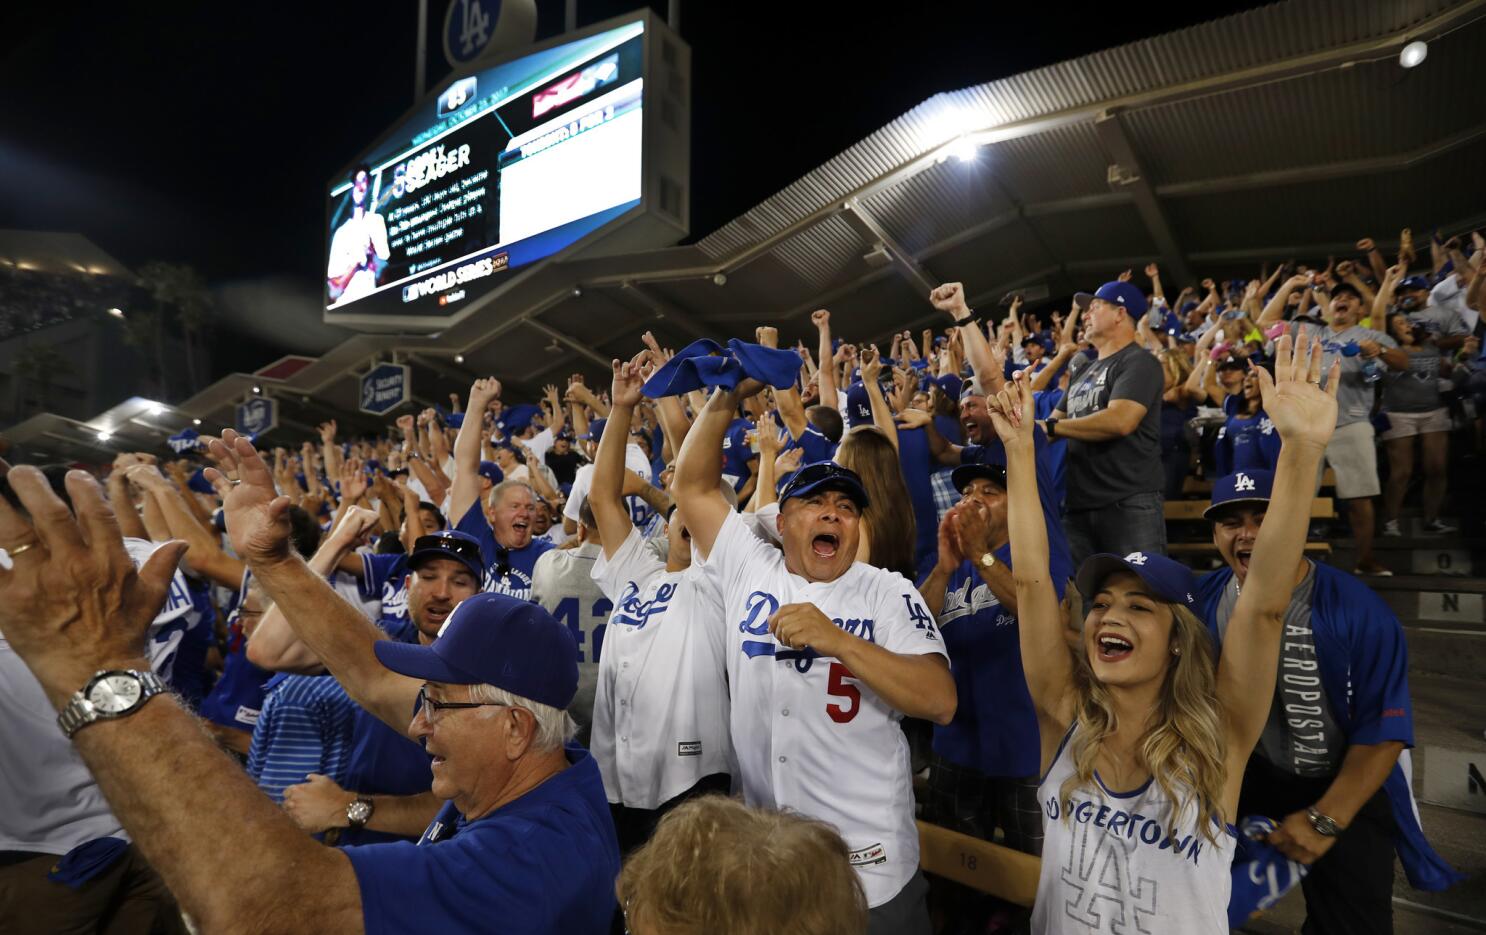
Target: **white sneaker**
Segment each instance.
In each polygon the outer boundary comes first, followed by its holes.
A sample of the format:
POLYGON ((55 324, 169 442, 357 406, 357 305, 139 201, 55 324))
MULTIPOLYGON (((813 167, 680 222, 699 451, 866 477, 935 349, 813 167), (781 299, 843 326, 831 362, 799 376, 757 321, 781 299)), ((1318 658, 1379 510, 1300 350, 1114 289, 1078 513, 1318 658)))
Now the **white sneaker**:
POLYGON ((1383 526, 1382 535, 1386 537, 1401 537, 1402 533, 1400 527, 1399 520, 1386 520, 1383 526))
POLYGON ((1457 532, 1459 528, 1449 525, 1438 519, 1426 521, 1423 527, 1426 532, 1432 534, 1448 534, 1457 532))

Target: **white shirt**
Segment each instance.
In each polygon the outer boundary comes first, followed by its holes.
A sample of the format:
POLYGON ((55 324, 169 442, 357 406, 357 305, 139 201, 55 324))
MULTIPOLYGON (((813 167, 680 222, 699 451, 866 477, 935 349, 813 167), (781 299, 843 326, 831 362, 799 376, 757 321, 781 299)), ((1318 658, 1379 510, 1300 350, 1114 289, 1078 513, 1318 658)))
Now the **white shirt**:
MULTIPOLYGON (((366 262, 367 246, 381 260, 390 258, 390 252, 385 220, 375 212, 364 212, 358 216, 354 214, 341 224, 333 234, 326 273, 330 277, 337 277, 353 267, 366 262)), ((366 295, 376 290, 375 273, 369 268, 362 268, 355 273, 333 305, 340 305, 366 295)))
POLYGON ((1231 864, 1237 841, 1231 829, 1212 828, 1216 844, 1198 833, 1196 807, 1190 803, 1173 823, 1171 803, 1154 780, 1132 793, 1110 792, 1095 773, 1094 789, 1080 788, 1060 803, 1062 783, 1075 771, 1070 747, 1071 729, 1037 791, 1043 810, 1044 841, 1039 881, 1032 920, 1032 931, 1038 935, 1122 935, 1127 932, 1181 933, 1189 935, 1228 935, 1227 911, 1231 890, 1231 864))
POLYGON ((568 711, 586 731, 591 723, 596 688, 599 676, 599 654, 612 605, 592 576, 595 562, 602 556, 597 543, 587 542, 572 549, 547 551, 537 558, 532 573, 532 598, 541 606, 572 631, 578 646, 579 687, 568 711))
POLYGON ((733 773, 728 724, 728 703, 720 599, 715 582, 697 566, 669 573, 637 529, 632 528, 612 559, 600 555, 591 574, 614 606, 605 635, 605 649, 600 659, 591 748, 598 763, 609 801, 633 808, 654 809, 696 785, 705 776, 733 773))
MULTIPOLYGON (((580 523, 580 509, 591 487, 594 464, 585 464, 577 470, 571 490, 564 507, 563 517, 580 523)), ((651 464, 638 444, 631 442, 625 448, 625 467, 648 481, 652 480, 651 464)), ((631 496, 624 498, 630 511, 632 524, 643 528, 654 514, 653 510, 638 497, 631 496)))
POLYGON ((918 868, 919 853, 907 742, 898 724, 901 716, 837 660, 779 646, 767 628, 768 619, 781 605, 810 601, 845 630, 901 655, 946 654, 937 628, 912 583, 898 574, 857 562, 835 581, 812 583, 787 571, 782 552, 757 538, 739 514, 730 512, 704 565, 720 587, 723 611, 719 623, 727 637, 725 657, 731 693, 730 726, 746 803, 755 806, 792 809, 834 825, 845 839, 871 907, 880 906, 898 894, 918 868))
MULTIPOLYGON (((108 836, 128 839, 80 756, 57 724, 57 712, 28 668, 0 634, 0 730, 0 851, 12 850, 61 855, 92 839, 108 836)), ((156 635, 166 625, 192 609, 183 573, 176 571, 165 605, 146 631, 146 651, 153 670, 165 677, 178 647, 180 634, 171 642, 157 642, 156 635)), ((123 542, 138 567, 159 546, 146 540, 127 538, 123 542)), ((0 567, 11 569, 11 558, 0 549, 0 567)))

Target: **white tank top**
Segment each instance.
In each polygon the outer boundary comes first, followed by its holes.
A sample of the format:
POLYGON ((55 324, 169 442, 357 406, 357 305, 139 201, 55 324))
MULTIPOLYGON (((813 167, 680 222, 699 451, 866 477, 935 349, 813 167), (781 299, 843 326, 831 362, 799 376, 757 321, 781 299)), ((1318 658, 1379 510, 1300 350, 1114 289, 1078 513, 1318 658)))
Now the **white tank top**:
POLYGON ((1110 792, 1095 773, 1094 788, 1077 788, 1066 801, 1059 802, 1062 783, 1075 772, 1069 744, 1074 731, 1071 727, 1038 789, 1045 833, 1039 882, 1031 927, 1036 935, 1175 933, 1186 935, 1228 935, 1227 912, 1231 886, 1230 867, 1237 841, 1231 829, 1219 830, 1216 845, 1198 833, 1195 805, 1189 804, 1169 830, 1170 802, 1153 780, 1132 792, 1110 792))

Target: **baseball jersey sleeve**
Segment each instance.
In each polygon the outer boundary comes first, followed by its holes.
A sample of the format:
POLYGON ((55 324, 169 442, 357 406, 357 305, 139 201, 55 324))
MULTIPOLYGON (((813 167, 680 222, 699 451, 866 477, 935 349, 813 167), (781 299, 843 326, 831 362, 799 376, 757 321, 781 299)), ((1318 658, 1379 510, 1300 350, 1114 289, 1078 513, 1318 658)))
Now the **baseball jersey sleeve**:
POLYGON ((721 594, 727 595, 752 572, 756 575, 761 570, 772 567, 783 561, 779 550, 759 540, 739 513, 730 510, 716 538, 704 564, 721 594))
POLYGON ((1366 606, 1352 610, 1358 617, 1351 623, 1350 644, 1350 673, 1355 689, 1349 744, 1375 744, 1397 740, 1412 748, 1414 744, 1411 703, 1408 682, 1408 653, 1401 626, 1390 608, 1375 595, 1370 594, 1366 606))
POLYGON ((576 473, 571 490, 564 507, 563 514, 564 518, 579 524, 581 504, 586 498, 591 485, 593 466, 585 463, 576 473))
POLYGON ((903 655, 922 655, 934 653, 947 657, 947 652, 933 616, 927 609, 920 594, 909 580, 898 574, 886 575, 878 587, 875 615, 875 641, 886 650, 903 655))
POLYGON ((590 573, 607 599, 617 603, 632 582, 639 590, 653 576, 665 570, 665 564, 647 547, 645 538, 638 529, 631 527, 629 534, 612 558, 602 553, 594 563, 590 573))

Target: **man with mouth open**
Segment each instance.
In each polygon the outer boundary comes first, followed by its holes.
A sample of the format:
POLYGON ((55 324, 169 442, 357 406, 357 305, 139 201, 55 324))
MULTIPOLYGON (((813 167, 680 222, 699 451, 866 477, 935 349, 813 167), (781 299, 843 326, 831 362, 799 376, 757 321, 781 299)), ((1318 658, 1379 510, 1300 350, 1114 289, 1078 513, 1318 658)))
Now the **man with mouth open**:
MULTIPOLYGON (((533 538, 537 500, 533 489, 524 481, 505 481, 494 486, 482 505, 480 495, 480 436, 484 429, 480 419, 468 418, 462 424, 454 444, 455 475, 452 481, 449 504, 449 517, 459 517, 454 528, 475 537, 479 542, 487 568, 485 590, 533 602, 532 575, 536 560, 553 546, 547 541, 533 538)), ((471 385, 467 412, 482 412, 500 392, 499 380, 483 378, 471 385)))
MULTIPOLYGON (((1391 933, 1391 901, 1395 849, 1412 884, 1419 889, 1440 890, 1458 878, 1424 840, 1410 790, 1408 748, 1413 744, 1407 648, 1399 621, 1385 602, 1349 573, 1302 557, 1286 587, 1293 588, 1280 650, 1279 671, 1269 719, 1245 771, 1238 815, 1264 814, 1280 823, 1270 839, 1286 856, 1311 868, 1302 884, 1309 916, 1306 932, 1391 933)), ((1244 470, 1217 480, 1206 517, 1213 521, 1213 540, 1227 566, 1202 577, 1197 592, 1197 609, 1220 646, 1240 591, 1246 584, 1253 550, 1269 503, 1274 476, 1268 470, 1244 470)))
POLYGON ((904 714, 947 725, 956 710, 956 695, 941 637, 913 584, 898 574, 855 561, 866 492, 856 474, 829 461, 802 467, 780 494, 778 525, 783 551, 758 539, 721 494, 722 440, 740 400, 760 391, 758 381, 745 377, 734 390, 718 388, 700 414, 681 449, 671 491, 707 570, 721 591, 723 612, 716 624, 726 631, 725 661, 731 695, 730 724, 745 800, 753 806, 791 808, 836 826, 846 840, 870 906, 869 932, 928 933, 925 878, 918 871, 918 845, 907 743, 897 723, 904 714))

